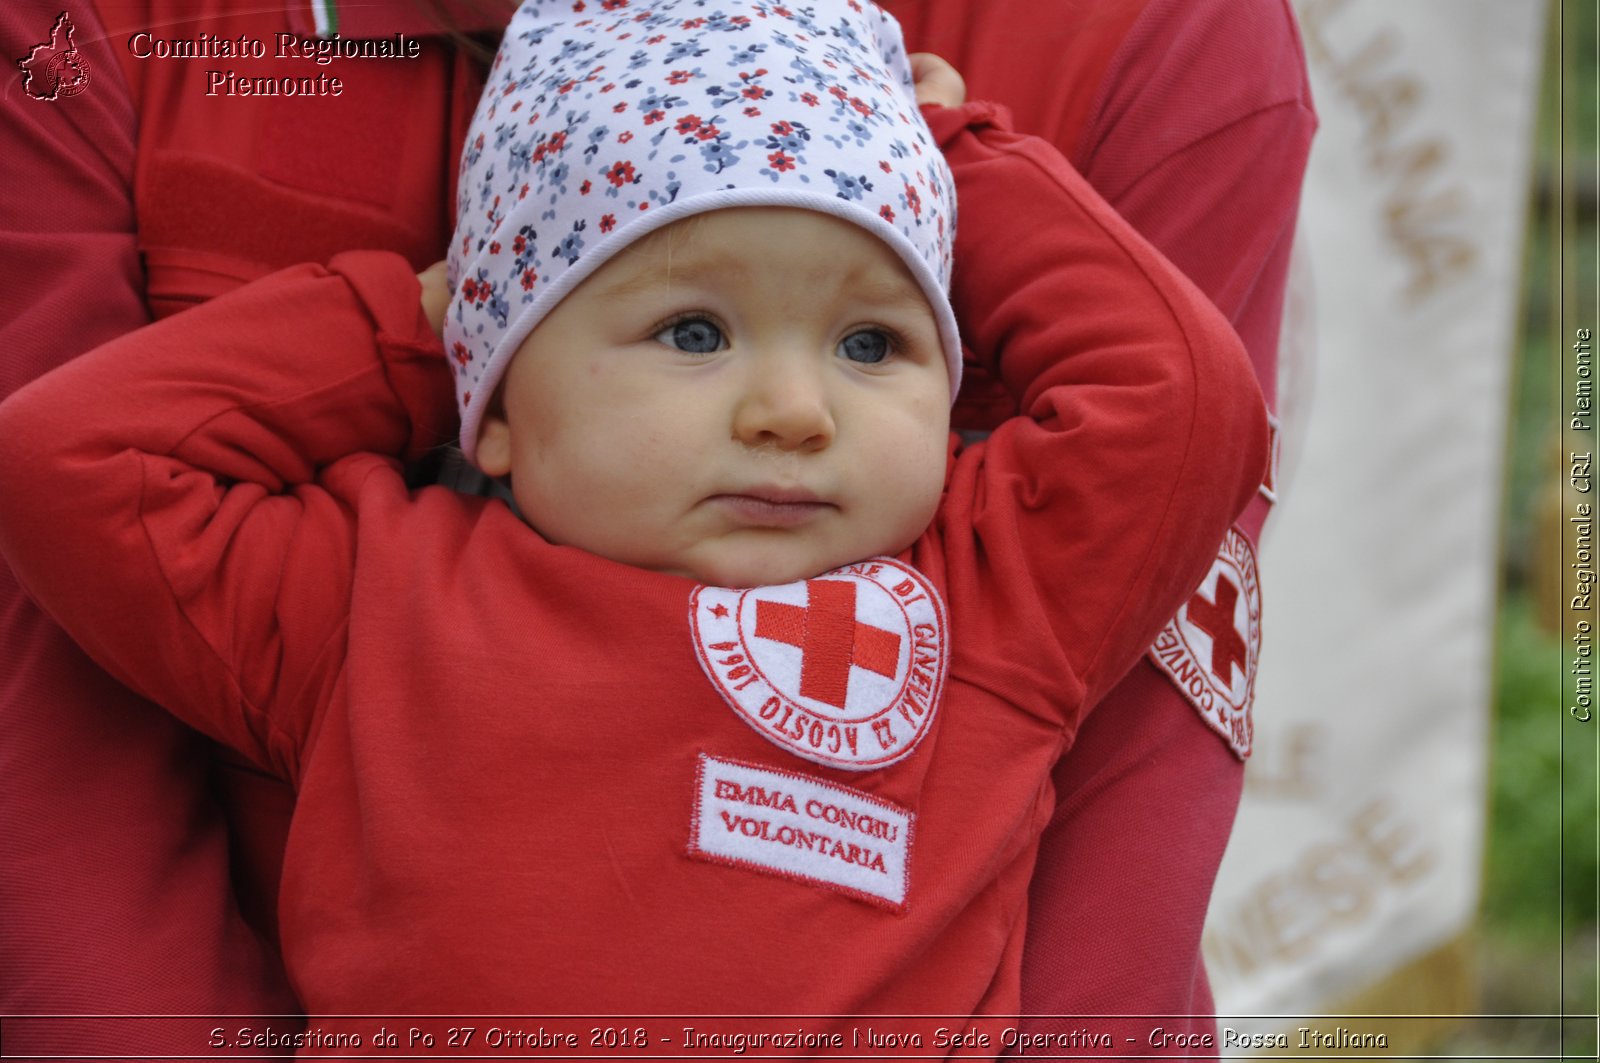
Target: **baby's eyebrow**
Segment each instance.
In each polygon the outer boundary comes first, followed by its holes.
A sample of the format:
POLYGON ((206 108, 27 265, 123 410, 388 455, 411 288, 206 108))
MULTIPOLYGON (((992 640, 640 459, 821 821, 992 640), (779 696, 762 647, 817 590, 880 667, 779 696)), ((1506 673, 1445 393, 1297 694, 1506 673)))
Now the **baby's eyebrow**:
POLYGON ((640 295, 665 286, 667 278, 663 271, 655 268, 642 267, 632 270, 613 274, 602 281, 598 289, 598 294, 608 298, 617 298, 640 295))
POLYGON ((607 298, 631 297, 669 290, 680 285, 708 285, 728 276, 732 271, 741 271, 749 267, 730 255, 708 256, 698 254, 678 256, 668 255, 641 260, 628 269, 613 272, 598 291, 607 298))
POLYGON ((921 289, 909 279, 897 275, 892 278, 872 279, 857 277, 845 288, 855 300, 889 308, 908 310, 919 310, 927 308, 929 302, 921 289))

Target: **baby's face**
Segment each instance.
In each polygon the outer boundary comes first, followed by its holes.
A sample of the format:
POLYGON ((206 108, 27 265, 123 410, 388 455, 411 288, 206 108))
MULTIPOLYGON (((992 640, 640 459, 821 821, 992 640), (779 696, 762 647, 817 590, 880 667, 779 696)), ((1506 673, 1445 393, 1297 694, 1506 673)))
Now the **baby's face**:
POLYGON ((917 538, 931 520, 943 487, 950 398, 949 378, 933 314, 916 282, 888 246, 857 226, 816 212, 776 207, 715 211, 666 227, 607 262, 563 300, 519 347, 479 435, 477 461, 490 476, 508 475, 522 516, 547 539, 635 566, 734 587, 793 582, 866 557, 899 552, 917 538))

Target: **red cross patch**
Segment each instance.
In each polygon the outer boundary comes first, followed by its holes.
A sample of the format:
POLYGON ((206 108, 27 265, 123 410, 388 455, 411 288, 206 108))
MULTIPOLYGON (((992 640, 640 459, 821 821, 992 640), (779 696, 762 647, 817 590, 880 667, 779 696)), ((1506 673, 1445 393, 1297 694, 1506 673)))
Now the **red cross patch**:
POLYGON ((713 684, 741 719, 774 744, 815 763, 856 771, 867 771, 893 763, 908 755, 928 731, 937 710, 948 665, 947 626, 943 604, 933 586, 917 571, 892 559, 882 558, 842 568, 804 582, 745 590, 700 586, 690 596, 690 626, 700 663, 713 684))
POLYGON ((1261 603, 1255 556, 1248 538, 1232 528, 1203 583, 1158 636, 1148 653, 1154 664, 1167 674, 1210 726, 1221 734, 1241 760, 1249 756, 1253 739, 1251 709, 1259 656, 1261 603))

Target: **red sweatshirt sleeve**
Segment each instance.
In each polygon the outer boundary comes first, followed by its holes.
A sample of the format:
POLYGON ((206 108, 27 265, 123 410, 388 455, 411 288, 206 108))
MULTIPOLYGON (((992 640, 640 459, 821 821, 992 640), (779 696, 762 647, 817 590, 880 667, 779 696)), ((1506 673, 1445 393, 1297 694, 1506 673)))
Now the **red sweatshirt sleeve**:
POLYGON ((1123 675, 1202 576, 1224 531, 1254 493, 1266 459, 1266 431, 1259 390, 1236 335, 1209 301, 1116 215, 1048 143, 1008 131, 1004 114, 991 105, 971 104, 959 109, 930 111, 930 122, 952 164, 962 202, 952 299, 967 343, 981 361, 994 365, 1023 412, 965 453, 956 464, 941 519, 950 562, 952 611, 981 631, 1053 630, 1063 659, 1020 681, 1058 682, 1068 704, 1091 705, 1123 675))
POLYGON ((109 344, 23 389, 0 407, 0 542, 24 585, 86 650, 115 676, 196 726, 293 781, 299 748, 342 656, 324 651, 344 630, 356 519, 339 495, 385 464, 398 476, 398 464, 449 438, 454 411, 448 370, 418 303, 419 288, 407 263, 387 253, 359 253, 339 257, 331 269, 298 266, 109 344), (238 608, 238 602, 274 602, 275 609, 238 608))

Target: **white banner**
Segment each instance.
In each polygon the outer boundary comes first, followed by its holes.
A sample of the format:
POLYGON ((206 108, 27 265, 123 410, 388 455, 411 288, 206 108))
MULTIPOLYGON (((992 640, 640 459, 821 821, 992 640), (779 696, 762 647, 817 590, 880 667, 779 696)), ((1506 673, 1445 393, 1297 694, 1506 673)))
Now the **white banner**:
MULTIPOLYGON (((1244 805, 1211 908, 1205 949, 1221 1015, 1300 1015, 1324 1012, 1386 974, 1459 935, 1475 916, 1484 830, 1497 524, 1507 397, 1546 8, 1544 0, 1296 0, 1321 126, 1313 151, 1302 210, 1299 288, 1309 283, 1313 321, 1291 303, 1284 401, 1284 485, 1261 552, 1264 640, 1255 708, 1256 738, 1244 805), (1315 370, 1293 354, 1310 340, 1315 370)), ((1285 1024, 1264 1020, 1231 1026, 1268 1031, 1285 1024)))

